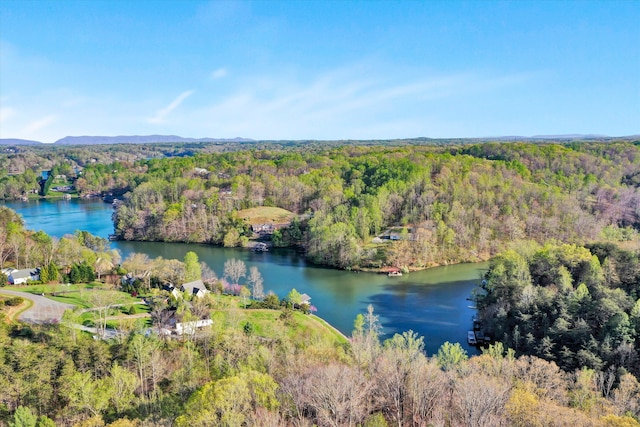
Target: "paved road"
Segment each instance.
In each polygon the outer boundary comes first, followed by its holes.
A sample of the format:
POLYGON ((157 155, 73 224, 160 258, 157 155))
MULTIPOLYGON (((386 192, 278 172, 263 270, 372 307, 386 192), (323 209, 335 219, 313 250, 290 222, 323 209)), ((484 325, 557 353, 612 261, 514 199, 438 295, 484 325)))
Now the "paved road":
POLYGON ((33 301, 33 305, 18 316, 18 320, 29 323, 39 324, 48 323, 56 323, 61 321, 63 313, 67 309, 74 309, 73 305, 57 302, 39 295, 30 294, 30 293, 0 289, 0 293, 13 296, 18 296, 33 301))

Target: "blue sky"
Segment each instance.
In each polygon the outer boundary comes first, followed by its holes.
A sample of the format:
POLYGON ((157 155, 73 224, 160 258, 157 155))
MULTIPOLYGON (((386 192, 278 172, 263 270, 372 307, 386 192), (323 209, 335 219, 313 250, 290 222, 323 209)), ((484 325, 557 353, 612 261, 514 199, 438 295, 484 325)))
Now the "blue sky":
POLYGON ((2 0, 0 4, 0 137, 30 139, 51 142, 68 135, 124 135, 175 134, 187 137, 278 139, 364 139, 416 137, 470 137, 580 133, 619 136, 640 133, 640 1, 543 1, 345 1, 198 1, 2 0))

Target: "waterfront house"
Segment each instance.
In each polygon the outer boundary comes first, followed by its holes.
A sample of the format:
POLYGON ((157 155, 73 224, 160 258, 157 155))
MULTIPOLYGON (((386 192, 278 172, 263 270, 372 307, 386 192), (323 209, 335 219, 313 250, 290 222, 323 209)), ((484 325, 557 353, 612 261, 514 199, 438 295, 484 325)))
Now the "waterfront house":
POLYGON ((269 236, 273 235, 275 231, 290 226, 290 222, 285 223, 271 223, 257 224, 251 225, 251 230, 255 233, 262 236, 269 236))

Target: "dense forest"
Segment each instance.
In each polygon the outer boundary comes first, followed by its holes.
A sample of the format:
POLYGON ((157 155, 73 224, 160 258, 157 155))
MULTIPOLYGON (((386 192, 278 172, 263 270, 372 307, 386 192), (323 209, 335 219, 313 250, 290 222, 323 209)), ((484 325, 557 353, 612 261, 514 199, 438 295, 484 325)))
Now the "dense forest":
POLYGON ((257 270, 246 276, 246 290, 231 271, 220 277, 196 259, 169 260, 134 254, 123 260, 105 239, 81 232, 58 239, 25 229, 21 218, 8 208, 0 208, 0 265, 18 268, 40 265, 42 283, 97 281, 118 294, 145 294, 161 308, 151 312, 152 328, 158 331, 167 319, 159 302, 171 298, 165 286, 200 277, 212 292, 204 299, 171 303, 179 319, 212 318, 213 326, 199 334, 170 338, 133 324, 118 339, 96 339, 67 325, 28 326, 0 321, 0 422, 13 426, 281 426, 563 426, 639 426, 640 412, 640 257, 636 247, 640 220, 640 149, 636 143, 622 142, 569 144, 494 143, 429 146, 419 144, 339 146, 308 145, 239 147, 224 152, 203 146, 176 156, 145 146, 153 155, 131 150, 132 157, 115 159, 124 148, 103 148, 104 160, 71 160, 64 149, 33 151, 12 154, 29 159, 20 173, 0 175, 0 188, 5 199, 24 195, 18 184, 39 185, 41 167, 70 177, 79 196, 124 194, 113 216, 117 236, 124 239, 198 242, 235 246, 255 237, 242 214, 249 208, 275 206, 294 213, 293 221, 272 234, 272 244, 300 246, 312 261, 341 268, 377 268, 390 265, 411 269, 456 262, 492 259, 482 286, 474 294, 483 331, 493 339, 482 355, 469 358, 458 344, 445 343, 434 357, 425 356, 422 338, 409 331, 381 342, 374 308, 356 318, 349 341, 308 329, 307 314, 291 311, 292 301, 256 292, 257 270))
POLYGON ((623 369, 640 376, 640 270, 640 261, 637 253, 622 250, 612 244, 592 244, 587 248, 569 244, 549 244, 542 246, 531 244, 522 244, 493 258, 483 289, 476 294, 480 317, 489 334, 520 354, 534 355, 556 363, 568 372, 582 366, 598 370, 623 369))
POLYGON ((344 147, 306 152, 243 151, 175 159, 157 159, 137 162, 125 171, 96 166, 86 169, 81 187, 100 189, 108 177, 119 176, 129 191, 114 218, 117 236, 124 239, 200 242, 232 246, 241 244, 250 234, 246 223, 238 218, 237 211, 257 206, 278 206, 300 215, 288 229, 279 230, 273 238, 277 244, 302 246, 311 261, 341 268, 373 268, 389 265, 410 268, 420 268, 440 264, 487 259, 506 247, 506 243, 520 239, 531 239, 543 243, 550 239, 573 243, 584 243, 599 240, 619 241, 634 238, 640 218, 640 195, 636 176, 640 168, 640 149, 631 143, 605 145, 585 144, 574 146, 519 144, 487 144, 447 148, 419 147, 344 147), (400 238, 391 244, 382 244, 373 239, 392 228, 399 229, 400 238))
MULTIPOLYGON (((272 238, 274 245, 302 247, 313 262, 341 268, 378 268, 387 265, 410 269, 466 261, 485 260, 506 248, 506 243, 523 238, 543 243, 550 239, 579 244, 601 241, 634 240, 640 219, 640 147, 630 142, 605 143, 587 142, 567 144, 491 143, 438 146, 410 144, 391 146, 327 146, 312 144, 264 146, 211 153, 204 143, 182 152, 180 157, 168 157, 162 146, 136 146, 127 151, 121 146, 109 146, 101 152, 128 158, 107 163, 82 157, 86 150, 79 146, 66 154, 64 161, 52 154, 59 161, 51 167, 54 172, 74 176, 74 188, 80 196, 124 194, 124 200, 114 215, 115 233, 120 239, 208 243, 229 246, 243 246, 252 235, 249 224, 237 214, 244 209, 262 206, 277 206, 298 215, 288 228, 277 229, 272 238), (391 232, 398 234, 394 242, 375 239, 391 232), (144 153, 165 156, 139 159, 144 153)), ((14 197, 19 190, 36 184, 37 169, 31 168, 16 176, 0 178, 4 197, 14 197)), ((28 152, 40 160, 44 153, 28 152)))

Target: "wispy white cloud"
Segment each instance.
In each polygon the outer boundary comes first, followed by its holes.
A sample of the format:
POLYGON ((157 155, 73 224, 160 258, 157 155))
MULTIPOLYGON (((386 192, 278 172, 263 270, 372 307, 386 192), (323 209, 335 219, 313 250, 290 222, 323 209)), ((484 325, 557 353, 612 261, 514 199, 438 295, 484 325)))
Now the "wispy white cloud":
POLYGON ((194 93, 193 89, 182 93, 177 97, 169 104, 165 108, 158 110, 154 116, 148 119, 148 122, 154 124, 163 123, 168 115, 174 110, 181 105, 184 100, 194 93))
POLYGON ((31 135, 48 126, 52 124, 57 120, 57 116, 53 115, 50 115, 43 117, 30 122, 24 127, 23 132, 26 134, 31 135))
POLYGON ((217 68, 211 75, 211 79, 214 80, 220 79, 226 77, 228 74, 228 72, 226 68, 217 68))
POLYGON ((0 107, 0 123, 7 121, 10 117, 14 115, 15 111, 13 108, 9 107, 0 107))
POLYGON ((476 105, 502 91, 509 90, 539 77, 535 74, 504 74, 469 72, 421 76, 417 73, 412 80, 403 75, 363 69, 362 65, 325 72, 311 79, 288 75, 267 79, 264 75, 248 78, 207 108, 192 113, 193 119, 209 127, 204 133, 274 139, 319 138, 375 138, 417 136, 433 136, 451 134, 451 121, 442 109, 442 105, 476 105))

